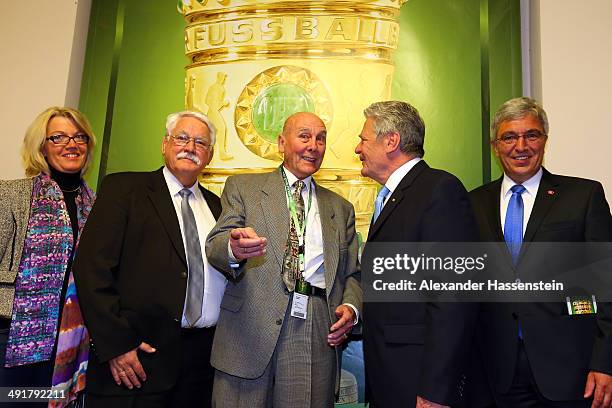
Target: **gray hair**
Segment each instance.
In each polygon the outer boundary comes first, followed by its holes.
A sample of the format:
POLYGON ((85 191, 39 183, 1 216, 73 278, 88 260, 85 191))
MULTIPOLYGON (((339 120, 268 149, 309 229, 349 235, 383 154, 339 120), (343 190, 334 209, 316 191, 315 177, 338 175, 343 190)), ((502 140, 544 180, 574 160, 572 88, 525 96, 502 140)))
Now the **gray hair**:
POLYGON ((546 113, 540 104, 534 99, 527 97, 516 97, 518 98, 511 99, 502 104, 501 106, 495 114, 491 127, 491 138, 496 139, 499 128, 502 122, 522 119, 528 115, 531 115, 538 120, 545 134, 548 135, 549 125, 546 113))
POLYGON ((209 130, 210 143, 213 147, 215 145, 216 137, 216 128, 207 116, 200 112, 194 111, 189 111, 184 111, 173 113, 167 116, 166 123, 166 137, 169 137, 172 133, 177 123, 181 118, 188 117, 193 117, 199 120, 205 124, 209 130))
POLYGON ((374 129, 378 138, 389 133, 398 133, 400 136, 400 142, 399 147, 402 152, 408 154, 412 153, 419 157, 424 157, 424 149, 425 125, 416 108, 405 102, 399 101, 384 101, 373 103, 364 110, 364 117, 374 119, 374 129))

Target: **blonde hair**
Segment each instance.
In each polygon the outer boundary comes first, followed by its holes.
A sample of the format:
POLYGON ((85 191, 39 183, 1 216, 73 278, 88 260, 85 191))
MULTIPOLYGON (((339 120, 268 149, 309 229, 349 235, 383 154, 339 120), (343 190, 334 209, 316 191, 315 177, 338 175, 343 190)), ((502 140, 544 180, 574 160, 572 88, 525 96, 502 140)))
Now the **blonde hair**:
POLYGON ((78 128, 89 136, 87 156, 85 164, 81 170, 81 177, 86 173, 93 159, 93 153, 96 143, 96 139, 90 124, 86 117, 80 112, 74 109, 66 107, 58 107, 54 106, 47 109, 38 115, 27 129, 22 145, 21 154, 25 169, 26 175, 30 177, 36 176, 41 173, 50 174, 49 165, 43 154, 43 147, 46 142, 48 124, 53 117, 63 117, 72 120, 78 128))

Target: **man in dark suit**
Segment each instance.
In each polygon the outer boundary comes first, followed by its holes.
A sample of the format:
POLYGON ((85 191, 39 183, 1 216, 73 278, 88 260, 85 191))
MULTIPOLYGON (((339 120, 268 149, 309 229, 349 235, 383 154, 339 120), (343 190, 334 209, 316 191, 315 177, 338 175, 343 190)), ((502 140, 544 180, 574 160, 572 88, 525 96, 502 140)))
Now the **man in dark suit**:
MULTIPOLYGON (((364 111, 366 119, 356 150, 363 164, 362 173, 383 185, 375 204, 376 209, 367 242, 441 242, 476 241, 477 232, 467 192, 461 182, 449 173, 431 168, 422 160, 425 126, 416 109, 404 102, 388 101, 373 104, 364 111)), ((475 313, 472 305, 448 303, 372 303, 364 304, 363 328, 366 383, 366 396, 372 408, 403 407, 431 407, 454 406, 460 395, 467 351, 471 340, 475 313)), ((371 270, 363 270, 363 274, 373 274, 371 270)))
MULTIPOLYGON (((483 303, 481 310, 476 337, 479 350, 496 403, 500 407, 611 407, 612 389, 612 331, 609 305, 600 303, 596 314, 569 315, 563 298, 557 303, 483 303)), ((546 113, 534 99, 523 97, 510 100, 503 104, 496 114, 492 126, 492 146, 504 170, 502 177, 473 191, 471 197, 483 241, 506 242, 509 254, 506 267, 523 279, 531 278, 520 271, 524 265, 538 261, 539 254, 522 244, 530 242, 565 242, 612 241, 612 222, 602 186, 596 181, 552 174, 542 167, 549 126, 546 113)), ((550 263, 553 257, 548 257, 539 263, 550 263)), ((503 265, 496 271, 502 274, 503 265)))
POLYGON ((162 148, 166 166, 154 172, 112 174, 105 178, 80 242, 79 252, 74 265, 74 274, 86 324, 91 334, 92 353, 87 374, 87 407, 210 407, 214 372, 209 362, 214 330, 226 282, 225 278, 209 265, 204 254, 205 239, 221 211, 219 198, 198 184, 197 177, 212 158, 216 130, 205 115, 186 111, 168 116, 162 148))

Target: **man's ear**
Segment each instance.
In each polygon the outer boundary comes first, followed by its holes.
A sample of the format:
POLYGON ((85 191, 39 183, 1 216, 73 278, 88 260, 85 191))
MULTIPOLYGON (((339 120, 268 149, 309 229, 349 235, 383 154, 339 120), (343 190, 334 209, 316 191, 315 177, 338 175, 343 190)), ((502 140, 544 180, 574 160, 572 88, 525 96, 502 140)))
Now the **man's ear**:
POLYGON ((492 150, 495 156, 498 157, 499 157, 499 153, 496 140, 492 140, 491 143, 492 150))
POLYGON ((283 134, 281 132, 278 137, 278 148, 279 152, 284 153, 284 149, 285 139, 283 134))
POLYGON ((164 156, 165 152, 167 140, 167 137, 162 138, 161 151, 164 156))
POLYGON ((210 151, 210 153, 207 161, 205 166, 209 166, 208 165, 211 161, 213 157, 214 153, 214 148, 215 147, 211 146, 210 151))
POLYGON ((400 141, 400 137, 399 133, 395 132, 393 132, 384 136, 386 140, 384 141, 385 145, 385 148, 388 153, 395 151, 399 149, 400 141))

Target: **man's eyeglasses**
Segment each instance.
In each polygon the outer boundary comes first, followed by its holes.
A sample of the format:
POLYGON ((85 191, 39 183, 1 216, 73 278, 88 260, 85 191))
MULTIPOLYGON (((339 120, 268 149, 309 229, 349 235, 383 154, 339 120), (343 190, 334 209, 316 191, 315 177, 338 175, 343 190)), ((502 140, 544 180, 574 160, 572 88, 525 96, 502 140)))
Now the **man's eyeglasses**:
POLYGON ((514 132, 507 132, 503 134, 498 138, 496 140, 501 142, 507 145, 515 145, 522 136, 526 142, 537 142, 546 136, 545 134, 540 131, 536 129, 531 129, 521 134, 514 132))
POLYGON ((180 134, 176 136, 171 136, 175 145, 180 146, 186 146, 189 142, 193 140, 195 145, 196 149, 201 150, 208 150, 211 148, 211 144, 207 143, 208 142, 201 138, 196 138, 190 137, 184 134, 180 134))
POLYGON ((88 144, 90 137, 85 134, 77 134, 73 136, 69 136, 64 134, 57 134, 46 137, 46 140, 51 142, 56 145, 65 145, 69 144, 72 139, 76 144, 88 144))

